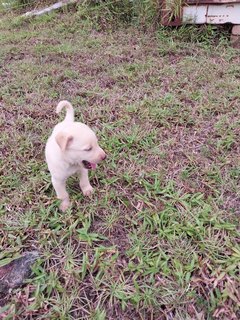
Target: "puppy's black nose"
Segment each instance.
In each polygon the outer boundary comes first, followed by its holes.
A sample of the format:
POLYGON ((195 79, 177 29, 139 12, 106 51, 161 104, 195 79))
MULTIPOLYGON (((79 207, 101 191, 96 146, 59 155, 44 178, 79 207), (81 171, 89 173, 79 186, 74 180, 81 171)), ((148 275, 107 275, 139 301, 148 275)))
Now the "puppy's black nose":
POLYGON ((103 160, 105 160, 107 156, 105 153, 101 158, 103 160))

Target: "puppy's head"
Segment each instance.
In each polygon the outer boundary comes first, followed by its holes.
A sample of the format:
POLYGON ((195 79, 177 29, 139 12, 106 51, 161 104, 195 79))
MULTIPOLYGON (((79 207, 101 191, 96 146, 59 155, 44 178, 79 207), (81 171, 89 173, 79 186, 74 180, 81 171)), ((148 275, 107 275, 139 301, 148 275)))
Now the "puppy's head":
POLYGON ((95 134, 87 125, 80 123, 73 123, 64 130, 58 133, 55 138, 57 143, 64 155, 65 160, 71 164, 81 164, 87 169, 95 169, 97 164, 98 163, 106 158, 106 154, 98 144, 97 138, 95 134))

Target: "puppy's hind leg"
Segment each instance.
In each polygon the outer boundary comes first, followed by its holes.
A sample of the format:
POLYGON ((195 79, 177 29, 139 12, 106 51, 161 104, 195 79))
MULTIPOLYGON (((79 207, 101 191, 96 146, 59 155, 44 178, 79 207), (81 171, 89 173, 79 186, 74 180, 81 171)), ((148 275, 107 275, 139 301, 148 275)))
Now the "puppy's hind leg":
POLYGON ((93 187, 90 184, 88 176, 88 170, 84 168, 81 168, 80 173, 80 182, 79 184, 82 191, 84 195, 85 196, 89 196, 91 195, 93 191, 93 187))
POLYGON ((57 195, 57 198, 61 200, 60 209, 62 212, 66 211, 70 204, 69 197, 69 196, 66 190, 66 179, 63 180, 52 177, 52 183, 57 195))

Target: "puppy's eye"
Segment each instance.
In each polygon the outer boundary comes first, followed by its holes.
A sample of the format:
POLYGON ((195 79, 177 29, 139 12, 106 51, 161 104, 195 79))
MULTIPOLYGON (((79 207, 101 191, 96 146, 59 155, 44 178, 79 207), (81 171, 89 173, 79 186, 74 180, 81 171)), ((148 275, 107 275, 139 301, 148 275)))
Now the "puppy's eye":
POLYGON ((84 151, 91 151, 92 149, 92 147, 91 147, 84 149, 84 151))

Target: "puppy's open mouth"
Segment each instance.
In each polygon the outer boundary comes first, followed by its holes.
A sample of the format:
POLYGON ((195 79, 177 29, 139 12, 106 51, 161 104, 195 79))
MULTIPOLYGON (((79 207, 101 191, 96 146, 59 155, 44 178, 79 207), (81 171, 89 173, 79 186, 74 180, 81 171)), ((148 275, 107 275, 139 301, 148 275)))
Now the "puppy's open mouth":
POLYGON ((97 169, 96 168, 97 165, 94 163, 89 162, 85 160, 82 161, 82 162, 85 168, 89 170, 93 169, 97 169))

